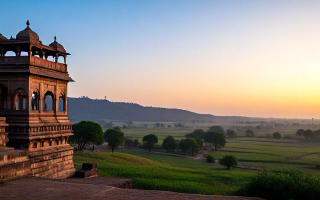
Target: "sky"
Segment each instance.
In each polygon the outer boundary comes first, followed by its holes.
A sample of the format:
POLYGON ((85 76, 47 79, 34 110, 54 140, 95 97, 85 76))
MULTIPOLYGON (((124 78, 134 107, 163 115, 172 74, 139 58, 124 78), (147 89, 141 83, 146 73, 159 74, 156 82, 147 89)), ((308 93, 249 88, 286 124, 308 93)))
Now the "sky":
POLYGON ((69 75, 76 81, 69 84, 69 97, 89 96, 90 98, 107 99, 111 101, 132 102, 147 106, 178 108, 206 114, 236 116, 294 118, 320 118, 320 0, 267 0, 263 1, 241 0, 236 1, 232 0, 164 0, 156 1, 144 0, 128 1, 124 0, 102 1, 95 0, 41 1, 32 0, 26 1, 2 0, 0 6, 0 33, 7 37, 14 36, 26 27, 25 23, 29 18, 31 29, 38 33, 43 43, 49 45, 55 36, 71 55, 67 59, 69 75))

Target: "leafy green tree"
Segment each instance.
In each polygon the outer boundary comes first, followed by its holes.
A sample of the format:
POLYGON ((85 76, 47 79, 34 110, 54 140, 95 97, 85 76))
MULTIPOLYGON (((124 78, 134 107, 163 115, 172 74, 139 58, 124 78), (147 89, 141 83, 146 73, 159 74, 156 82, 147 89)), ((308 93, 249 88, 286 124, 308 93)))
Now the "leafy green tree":
POLYGON ((134 142, 133 145, 134 147, 138 147, 139 143, 140 144, 138 140, 139 139, 136 139, 132 142, 134 142))
POLYGON ((186 136, 184 137, 188 138, 203 139, 204 139, 205 133, 206 132, 202 129, 198 129, 194 130, 192 133, 186 134, 186 136))
POLYGON ((158 144, 158 138, 157 136, 153 134, 150 134, 143 137, 143 142, 145 143, 149 150, 150 153, 152 146, 156 144, 157 142, 158 144))
POLYGON ((235 156, 229 155, 224 156, 222 159, 219 160, 219 164, 226 166, 229 171, 232 167, 237 166, 238 162, 238 161, 235 156))
POLYGON ((254 133, 252 129, 247 129, 246 132, 246 137, 254 137, 255 134, 254 133))
POLYGON ((226 133, 229 138, 236 138, 237 137, 237 133, 233 130, 232 129, 228 129, 226 133))
POLYGON ((281 139, 282 136, 281 135, 279 132, 276 132, 272 134, 273 138, 277 139, 281 139))
POLYGON ((303 136, 303 134, 305 130, 303 129, 298 129, 296 133, 297 136, 303 136))
POLYGON ((214 163, 215 161, 215 156, 214 158, 213 154, 207 154, 206 157, 206 162, 210 163, 214 163))
POLYGON ((74 135, 70 137, 69 142, 72 143, 79 145, 77 149, 81 151, 85 146, 89 142, 97 145, 101 145, 103 142, 103 134, 102 127, 97 123, 90 121, 82 121, 78 123, 73 125, 73 127, 74 135))
POLYGON ((226 143, 225 136, 223 133, 215 131, 208 131, 205 136, 204 141, 204 142, 212 144, 215 148, 216 151, 221 148, 225 146, 226 143))
POLYGON ((313 131, 309 129, 305 130, 303 133, 303 137, 308 140, 312 138, 313 136, 313 131))
POLYGON ((125 145, 129 147, 135 146, 134 145, 134 141, 130 138, 125 138, 125 145))
POLYGON ((219 132, 223 134, 225 134, 225 132, 222 126, 213 126, 209 128, 208 132, 219 132))
POLYGON ((116 127, 112 129, 107 129, 104 134, 104 137, 106 141, 111 148, 113 153, 115 147, 116 147, 124 143, 124 133, 118 128, 116 127))
POLYGON ((177 148, 177 143, 175 139, 171 136, 166 137, 163 141, 162 146, 162 147, 168 151, 166 152, 174 151, 175 148, 177 148))
POLYGON ((313 132, 313 139, 318 140, 316 141, 320 141, 320 129, 313 132))
POLYGON ((203 145, 204 143, 202 139, 195 139, 196 143, 197 141, 198 147, 196 150, 199 150, 203 148, 203 145))
POLYGON ((179 143, 179 149, 181 149, 184 153, 185 151, 185 155, 186 155, 188 150, 192 150, 191 151, 192 156, 194 152, 195 151, 199 148, 199 144, 197 143, 195 139, 189 138, 187 139, 182 139, 179 143))

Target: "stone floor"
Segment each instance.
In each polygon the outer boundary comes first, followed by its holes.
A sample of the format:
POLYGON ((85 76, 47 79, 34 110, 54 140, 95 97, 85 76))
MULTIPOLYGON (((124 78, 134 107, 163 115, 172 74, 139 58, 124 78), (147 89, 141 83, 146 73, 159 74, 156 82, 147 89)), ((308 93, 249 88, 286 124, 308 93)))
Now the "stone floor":
MULTIPOLYGON (((204 199, 227 200, 259 200, 259 198, 241 197, 220 196, 212 195, 198 195, 177 193, 173 192, 149 190, 127 189, 122 189, 107 185, 107 184, 115 184, 111 181, 106 181, 106 184, 103 183, 103 179, 96 179, 97 181, 86 179, 82 181, 78 180, 73 181, 67 180, 62 181, 30 177, 10 182, 4 185, 0 185, 0 200, 12 199, 19 200, 19 199, 32 200, 40 199, 43 200, 61 200, 74 199, 78 200, 83 199, 89 199, 100 200, 105 199, 120 200, 124 199, 133 200, 169 200, 167 199, 183 200, 187 199, 193 200, 204 199)), ((109 178, 103 178, 106 180, 109 178)))

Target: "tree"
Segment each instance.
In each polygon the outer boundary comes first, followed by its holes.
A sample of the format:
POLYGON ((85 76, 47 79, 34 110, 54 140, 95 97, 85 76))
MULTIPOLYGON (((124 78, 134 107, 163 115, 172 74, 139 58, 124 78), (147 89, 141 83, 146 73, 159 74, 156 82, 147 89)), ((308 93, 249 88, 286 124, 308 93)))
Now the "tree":
POLYGON ((200 139, 204 139, 205 133, 206 132, 202 129, 197 129, 195 130, 191 133, 185 135, 186 138, 191 138, 200 139))
POLYGON ((305 130, 303 129, 298 129, 296 133, 297 136, 303 136, 303 134, 305 130))
POLYGON ((254 133, 252 129, 247 129, 246 132, 246 137, 254 137, 255 134, 254 133))
POLYGON ((139 139, 135 139, 133 142, 133 146, 136 147, 138 147, 139 143, 140 144, 138 140, 139 139))
POLYGON ((184 153, 185 151, 185 155, 186 155, 188 150, 191 150, 191 154, 193 155, 194 151, 198 149, 199 148, 199 144, 197 143, 195 139, 189 138, 187 139, 182 139, 179 144, 179 149, 181 149, 184 153))
POLYGON ((205 136, 204 141, 204 142, 209 143, 210 143, 214 146, 216 151, 221 148, 225 146, 226 143, 225 136, 223 133, 215 131, 208 131, 205 136))
POLYGON ((215 158, 214 158, 213 154, 207 154, 206 157, 206 162, 210 163, 214 163, 215 162, 215 158))
POLYGON ((119 127, 116 127, 112 129, 107 129, 104 134, 105 139, 109 146, 111 146, 112 152, 113 153, 115 147, 119 146, 119 145, 123 144, 124 140, 124 134, 120 129, 119 127))
POLYGON ((162 147, 168 151, 166 152, 175 151, 173 150, 177 147, 177 143, 176 141, 172 136, 169 136, 167 137, 163 140, 162 147))
POLYGON ((226 135, 230 138, 236 138, 237 136, 237 134, 234 130, 228 129, 226 134, 228 134, 226 135))
POLYGON ((320 139, 319 135, 320 137, 320 129, 313 132, 313 139, 318 140, 320 139))
POLYGON ((197 141, 198 147, 196 150, 198 150, 202 149, 204 143, 202 139, 195 139, 196 143, 197 141))
POLYGON ((78 123, 73 125, 73 127, 74 135, 70 137, 69 141, 78 145, 78 147, 77 149, 81 151, 85 146, 89 142, 97 145, 101 145, 103 142, 103 134, 102 127, 97 123, 90 121, 82 121, 78 123))
POLYGON ((216 131, 214 132, 219 132, 223 134, 225 134, 225 132, 222 126, 213 126, 209 128, 208 133, 209 131, 213 132, 216 131))
POLYGON ((226 166, 229 171, 232 167, 237 166, 238 162, 238 161, 235 156, 229 155, 224 156, 222 159, 219 160, 219 164, 222 165, 226 166))
POLYGON ((308 140, 309 139, 313 137, 313 131, 309 129, 308 129, 304 131, 303 136, 304 138, 308 140))
POLYGON ((273 138, 277 139, 281 139, 282 136, 281 135, 279 132, 276 132, 272 134, 273 138))
POLYGON ((134 145, 134 141, 130 138, 125 138, 125 145, 129 147, 132 147, 134 145))
POLYGON ((153 134, 150 134, 143 137, 143 142, 146 143, 147 148, 148 146, 149 152, 150 152, 153 145, 157 143, 158 143, 158 138, 157 136, 153 134))

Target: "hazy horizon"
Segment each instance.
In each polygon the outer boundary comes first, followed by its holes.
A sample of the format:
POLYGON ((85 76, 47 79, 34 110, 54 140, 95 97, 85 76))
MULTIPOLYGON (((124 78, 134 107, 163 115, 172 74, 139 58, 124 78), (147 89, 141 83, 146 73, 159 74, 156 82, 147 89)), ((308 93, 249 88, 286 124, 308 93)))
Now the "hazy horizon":
POLYGON ((67 58, 69 75, 77 82, 69 84, 69 97, 89 96, 91 98, 107 99, 113 101, 137 103, 146 106, 177 108, 199 113, 227 116, 234 116, 320 119, 320 87, 318 76, 320 72, 320 1, 313 0, 301 1, 231 1, 227 0, 223 1, 153 1, 81 1, 45 1, 40 3, 36 1, 1 1, 0 11, 4 17, 0 19, 0 33, 9 38, 25 28, 26 19, 30 20, 32 30, 38 34, 44 45, 49 45, 56 34, 58 40, 72 55, 67 58))

